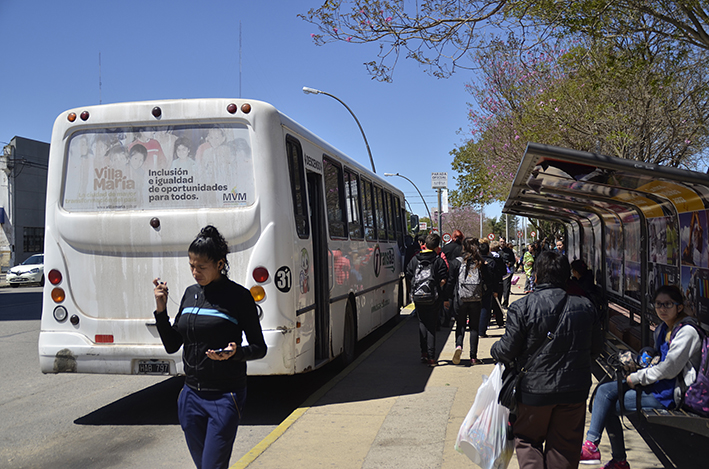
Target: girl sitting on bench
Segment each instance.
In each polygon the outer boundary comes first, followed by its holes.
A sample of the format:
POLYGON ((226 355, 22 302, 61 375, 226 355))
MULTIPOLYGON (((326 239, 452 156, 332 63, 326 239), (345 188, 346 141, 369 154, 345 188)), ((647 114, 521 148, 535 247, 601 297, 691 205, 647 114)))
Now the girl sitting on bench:
MULTIPOLYGON (((655 349, 660 353, 661 361, 655 365, 640 369, 627 376, 626 383, 629 388, 622 397, 625 409, 629 412, 636 411, 637 393, 641 392, 640 403, 642 409, 673 409, 678 405, 682 397, 681 379, 688 387, 695 381, 701 358, 701 339, 694 327, 681 327, 688 321, 694 321, 685 314, 684 298, 679 287, 672 285, 663 285, 657 289, 653 301, 656 314, 664 322, 654 331, 655 349), (641 391, 633 388, 643 386, 641 391)), ((605 465, 604 469, 628 469, 622 428, 619 415, 620 408, 617 382, 608 382, 598 386, 593 405, 593 410, 586 441, 582 446, 581 464, 600 464, 601 456, 598 448, 604 427, 607 432, 611 446, 612 460, 605 465)))

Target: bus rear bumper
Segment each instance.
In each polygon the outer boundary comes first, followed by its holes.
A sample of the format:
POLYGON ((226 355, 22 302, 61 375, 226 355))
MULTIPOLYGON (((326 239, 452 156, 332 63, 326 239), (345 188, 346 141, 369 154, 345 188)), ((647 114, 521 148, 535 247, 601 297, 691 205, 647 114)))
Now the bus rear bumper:
POLYGON ((130 345, 108 344, 96 344, 86 339, 83 334, 67 332, 49 332, 41 331, 38 345, 40 368, 43 373, 72 373, 121 374, 140 374, 175 375, 182 372, 181 353, 167 354, 162 344, 136 344, 130 345), (153 365, 144 365, 149 363, 153 365))
MULTIPOLYGON (((173 354, 168 354, 161 344, 97 344, 88 340, 83 334, 72 332, 40 331, 38 347, 40 367, 42 373, 65 373, 169 375, 174 375, 183 373, 181 350, 173 354)), ((294 374, 293 359, 289 360, 285 355, 290 334, 279 331, 263 331, 268 350, 267 355, 262 359, 248 362, 248 375, 258 375, 294 374)))

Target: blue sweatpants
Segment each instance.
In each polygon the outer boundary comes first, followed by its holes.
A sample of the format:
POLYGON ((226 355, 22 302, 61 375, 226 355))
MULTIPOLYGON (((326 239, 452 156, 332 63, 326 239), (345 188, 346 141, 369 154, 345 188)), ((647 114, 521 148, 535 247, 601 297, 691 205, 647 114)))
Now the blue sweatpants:
POLYGON ((197 391, 185 385, 178 398, 178 418, 185 435, 186 441, 193 460, 198 469, 225 469, 229 467, 229 463, 238 427, 246 398, 246 388, 232 392, 197 391))

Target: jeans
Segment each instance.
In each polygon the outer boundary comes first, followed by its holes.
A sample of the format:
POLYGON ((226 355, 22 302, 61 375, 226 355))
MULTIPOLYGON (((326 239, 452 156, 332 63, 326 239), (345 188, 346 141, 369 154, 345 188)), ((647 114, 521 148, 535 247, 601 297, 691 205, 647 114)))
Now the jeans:
MULTIPOLYGON (((593 403, 593 411, 586 439, 597 444, 601 439, 603 428, 607 431, 611 446, 613 460, 622 461, 626 459, 626 454, 624 440, 620 418, 620 405, 618 401, 618 387, 617 382, 610 382, 599 385, 593 403)), ((664 409, 663 405, 650 393, 643 391, 641 397, 641 409, 664 409)), ((636 402, 637 390, 628 388, 624 395, 624 405, 628 414, 636 411, 636 402)), ((627 384, 623 383, 624 388, 627 388, 627 384)))
POLYGON ((492 291, 488 291, 487 293, 483 295, 481 303, 481 309, 479 327, 478 329, 479 335, 485 337, 486 335, 490 320, 491 315, 491 311, 492 291))
POLYGON ((479 343, 478 329, 480 321, 481 302, 461 302, 457 312, 455 337, 456 347, 463 347, 466 324, 470 326, 470 359, 477 358, 478 343, 479 343))
POLYGON ((430 359, 436 359, 436 329, 441 308, 440 302, 437 302, 432 305, 421 305, 415 303, 416 309, 416 314, 419 320, 419 339, 421 354, 425 354, 430 359))
POLYGON ((246 398, 246 388, 233 392, 197 391, 185 385, 178 398, 178 418, 184 433, 190 453, 195 464, 198 469, 228 468, 237 431, 246 398))
POLYGON ((513 274, 511 273, 506 275, 503 279, 502 285, 503 287, 501 301, 501 305, 506 308, 509 306, 509 299, 511 291, 511 285, 513 274))

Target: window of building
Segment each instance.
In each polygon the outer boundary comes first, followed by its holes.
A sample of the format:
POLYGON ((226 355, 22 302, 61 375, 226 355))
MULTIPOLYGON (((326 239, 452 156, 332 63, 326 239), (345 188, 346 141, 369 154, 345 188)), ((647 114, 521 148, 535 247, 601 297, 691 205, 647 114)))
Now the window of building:
POLYGON ((44 240, 44 228, 40 227, 23 227, 23 251, 26 253, 34 253, 43 252, 44 240))

